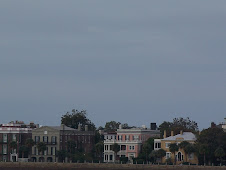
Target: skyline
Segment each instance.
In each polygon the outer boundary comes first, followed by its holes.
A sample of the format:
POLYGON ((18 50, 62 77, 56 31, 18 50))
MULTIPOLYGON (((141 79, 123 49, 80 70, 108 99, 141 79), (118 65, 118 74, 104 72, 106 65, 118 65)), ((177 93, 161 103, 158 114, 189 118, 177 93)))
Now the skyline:
POLYGON ((13 120, 33 121, 42 125, 59 125, 61 116, 72 109, 87 110, 88 118, 97 126, 104 126, 106 122, 113 120, 131 125, 140 126, 144 124, 148 126, 151 122, 156 122, 158 126, 164 121, 171 121, 176 117, 188 117, 198 123, 199 129, 208 128, 213 120, 216 124, 224 121, 226 106, 226 31, 226 25, 224 21, 226 17, 226 1, 220 1, 215 2, 208 0, 203 3, 195 1, 184 2, 178 1, 165 2, 149 1, 117 1, 107 2, 102 0, 92 1, 63 1, 53 0, 33 2, 22 0, 17 2, 11 1, 0 1, 0 8, 0 49, 1 53, 0 62, 0 110, 2 117, 0 123, 7 123, 13 120))

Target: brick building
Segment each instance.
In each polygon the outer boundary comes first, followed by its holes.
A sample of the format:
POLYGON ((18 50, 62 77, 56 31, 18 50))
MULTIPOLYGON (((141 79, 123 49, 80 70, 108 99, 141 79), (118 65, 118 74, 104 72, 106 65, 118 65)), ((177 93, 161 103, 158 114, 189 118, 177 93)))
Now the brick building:
POLYGON ((35 126, 38 126, 31 122, 31 123, 27 125, 23 123, 25 122, 19 121, 11 121, 10 123, 6 124, 1 124, 0 127, 0 161, 6 162, 10 161, 14 162, 18 161, 18 158, 22 156, 19 153, 19 149, 23 144, 24 146, 26 141, 29 137, 30 139, 32 135, 31 133, 33 128, 37 127, 35 126), (13 142, 16 144, 13 148, 11 142, 13 142))

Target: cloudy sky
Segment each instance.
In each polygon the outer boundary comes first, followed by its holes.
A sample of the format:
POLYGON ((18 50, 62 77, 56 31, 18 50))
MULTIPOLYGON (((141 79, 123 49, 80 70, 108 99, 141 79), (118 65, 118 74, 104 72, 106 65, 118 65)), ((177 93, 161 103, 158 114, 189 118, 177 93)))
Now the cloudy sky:
POLYGON ((169 121, 176 117, 187 117, 198 122, 200 129, 209 127, 211 121, 219 123, 226 117, 226 7, 226 1, 222 0, 214 1, 210 0, 200 1, 178 1, 124 0, 107 1, 103 0, 68 0, 64 1, 58 0, 41 0, 37 1, 23 0, 18 1, 8 0, 1 0, 0 5, 0 111, 1 116, 0 123, 5 123, 11 120, 23 120, 27 122, 32 121, 44 125, 59 125, 61 116, 74 108, 79 110, 84 109, 88 111, 88 116, 97 126, 104 125, 106 121, 114 120, 138 126, 143 125, 149 126, 149 122, 156 122, 159 126, 164 120, 169 121))

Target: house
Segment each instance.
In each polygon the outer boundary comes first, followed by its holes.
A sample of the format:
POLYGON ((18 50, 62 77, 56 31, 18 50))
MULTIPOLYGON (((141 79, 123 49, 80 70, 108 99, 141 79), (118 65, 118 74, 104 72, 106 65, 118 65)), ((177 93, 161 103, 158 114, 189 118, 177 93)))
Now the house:
POLYGON ((104 136, 104 162, 115 162, 115 160, 119 160, 120 157, 128 157, 128 160, 131 161, 135 158, 139 156, 137 155, 141 152, 142 146, 142 144, 151 137, 158 137, 160 136, 160 132, 157 128, 155 123, 153 124, 152 122, 151 127, 152 128, 145 128, 147 127, 143 126, 140 128, 122 129, 121 125, 117 130, 116 132, 106 133, 104 136), (113 150, 112 151, 112 146, 115 142, 116 143, 121 147, 119 151, 116 156, 113 150))
MULTIPOLYGON (((74 129, 66 126, 64 125, 60 125, 62 126, 44 126, 40 128, 36 129, 32 131, 32 139, 34 140, 35 144, 32 148, 32 152, 31 159, 32 162, 58 162, 57 153, 57 151, 63 150, 67 151, 68 149, 67 147, 68 141, 74 141, 76 146, 75 147, 76 150, 82 150, 85 152, 91 152, 94 146, 94 135, 95 135, 93 131, 88 131, 88 127, 86 124, 85 129, 85 131, 82 131, 80 126, 80 124, 78 129, 74 129), (38 151, 38 149, 37 144, 40 142, 44 142, 46 145, 46 150, 42 153, 38 151)), ((67 162, 67 158, 66 157, 65 162, 67 162)))
MULTIPOLYGON (((20 157, 22 156, 19 152, 20 147, 26 144, 26 141, 27 139, 32 137, 32 129, 37 128, 35 127, 39 125, 35 125, 32 121, 30 124, 26 124, 22 121, 12 121, 6 124, 1 124, 0 127, 0 150, 2 151, 0 154, 0 161, 6 162, 10 161, 11 162, 17 162, 20 157), (14 141, 14 146, 12 146, 12 144, 14 141)), ((26 158, 28 159, 28 154, 26 154, 26 158)))
POLYGON ((166 163, 167 159, 171 159, 171 160, 173 163, 176 158, 176 163, 179 164, 183 163, 184 162, 189 162, 192 164, 198 164, 198 160, 197 156, 193 153, 192 153, 188 155, 185 153, 184 149, 180 148, 179 149, 175 154, 171 153, 169 147, 170 149, 170 144, 174 143, 179 144, 184 141, 186 141, 192 144, 194 144, 196 140, 196 135, 191 132, 186 132, 180 131, 180 134, 174 135, 173 131, 171 131, 171 136, 167 137, 166 136, 166 131, 164 131, 164 138, 162 139, 155 139, 154 142, 154 150, 157 150, 162 149, 166 151, 166 156, 162 158, 161 162, 164 163, 166 163))

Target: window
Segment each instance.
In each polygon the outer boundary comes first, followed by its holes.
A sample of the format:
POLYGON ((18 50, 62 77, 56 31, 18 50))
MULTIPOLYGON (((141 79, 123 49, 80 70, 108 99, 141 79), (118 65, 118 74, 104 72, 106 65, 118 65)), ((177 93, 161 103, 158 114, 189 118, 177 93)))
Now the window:
POLYGON ((178 152, 177 157, 178 162, 179 161, 183 161, 183 156, 181 152, 178 152))
POLYGON ((56 136, 52 136, 51 139, 52 144, 56 144, 56 136))
POLYGON ((130 141, 128 140, 130 140, 130 136, 128 135, 126 135, 126 140, 130 141))
POLYGON ((7 154, 7 145, 4 144, 3 147, 3 154, 7 154))
POLYGON ((35 136, 35 143, 41 142, 40 141, 40 136, 35 136))
POLYGON ((48 143, 48 136, 43 136, 43 142, 48 143))
POLYGON ((48 155, 48 148, 47 146, 45 152, 44 150, 44 155, 48 155))
POLYGON ((166 159, 172 158, 171 157, 171 152, 166 152, 166 159))
POLYGON ((51 147, 51 155, 55 155, 56 151, 56 147, 51 147))
POLYGON ((134 150, 136 148, 134 147, 136 146, 133 145, 129 146, 130 151, 131 150, 134 150))
POLYGON ((6 143, 7 141, 7 134, 3 134, 3 142, 6 143))
POLYGON ((12 134, 12 141, 16 141, 16 134, 12 134))
POLYGON ((113 155, 110 155, 110 161, 114 160, 113 159, 113 155))
POLYGON ((155 148, 161 148, 161 143, 155 143, 155 148))
POLYGON ((46 131, 44 131, 44 134, 47 135, 49 133, 46 131))
POLYGON ((62 142, 62 134, 60 137, 60 142, 62 142))
POLYGON ((165 147, 168 148, 169 148, 169 147, 171 143, 170 142, 166 142, 168 143, 165 143, 165 147))

